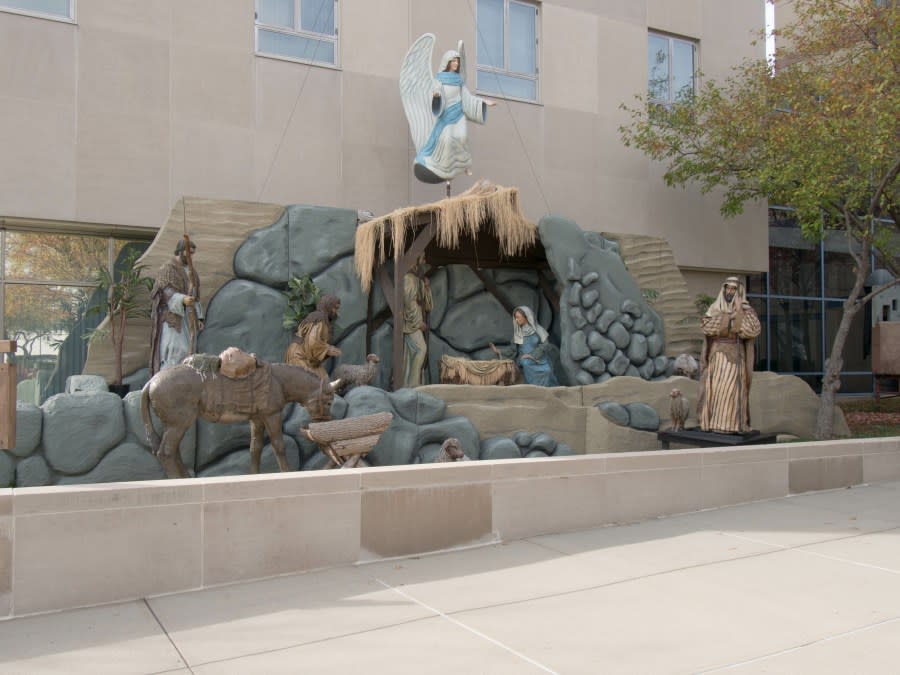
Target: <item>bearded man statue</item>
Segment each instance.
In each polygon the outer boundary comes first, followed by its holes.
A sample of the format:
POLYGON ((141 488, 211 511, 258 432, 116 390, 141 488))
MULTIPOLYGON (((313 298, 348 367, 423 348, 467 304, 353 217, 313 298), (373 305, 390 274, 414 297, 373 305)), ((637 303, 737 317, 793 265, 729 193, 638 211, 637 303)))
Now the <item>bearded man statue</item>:
POLYGON ((301 321, 296 330, 295 336, 286 351, 284 359, 285 363, 303 366, 318 373, 322 378, 327 379, 328 375, 322 364, 329 357, 341 356, 341 351, 338 347, 331 345, 333 322, 337 319, 341 304, 339 298, 330 294, 324 294, 317 305, 317 309, 309 314, 301 321))
POLYGON ((728 277, 701 321, 701 326, 705 337, 700 360, 701 371, 698 398, 698 417, 702 431, 724 433, 741 434, 750 432, 749 396, 755 353, 755 338, 761 333, 761 326, 757 315, 746 300, 743 284, 738 277, 728 277))

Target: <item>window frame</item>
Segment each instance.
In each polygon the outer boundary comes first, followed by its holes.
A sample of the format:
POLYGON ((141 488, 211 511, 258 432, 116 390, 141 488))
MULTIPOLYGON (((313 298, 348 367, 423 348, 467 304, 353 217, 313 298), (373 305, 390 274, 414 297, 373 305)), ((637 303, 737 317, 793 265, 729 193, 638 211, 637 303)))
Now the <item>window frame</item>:
POLYGON ((259 19, 259 0, 254 0, 254 52, 257 56, 328 68, 341 69, 340 40, 339 30, 340 22, 340 4, 339 0, 333 0, 334 12, 334 36, 301 29, 301 0, 293 0, 294 8, 295 26, 292 30, 283 26, 262 23, 259 19), (267 31, 314 40, 331 42, 334 46, 334 62, 323 60, 305 59, 283 54, 266 51, 261 51, 259 41, 260 29, 267 31))
POLYGON ((474 89, 476 93, 504 99, 534 104, 541 104, 540 67, 541 24, 540 17, 540 0, 503 0, 503 37, 504 51, 503 58, 504 68, 500 68, 479 64, 478 49, 480 40, 478 39, 477 4, 480 0, 476 0, 475 27, 476 31, 475 52, 475 62, 476 68, 474 89), (523 5, 534 9, 535 35, 534 53, 535 57, 535 74, 517 72, 509 69, 509 10, 510 4, 523 5), (534 81, 535 85, 535 95, 534 99, 519 97, 503 93, 478 88, 478 72, 507 76, 534 81))
MULTIPOLYGON (((0 216, 0 339, 6 339, 10 327, 6 315, 6 301, 7 291, 22 287, 39 287, 95 289, 99 286, 95 280, 82 278, 70 279, 53 279, 46 275, 31 277, 23 277, 7 276, 6 262, 7 248, 7 238, 9 234, 53 234, 74 237, 88 237, 106 240, 106 254, 105 267, 110 273, 114 271, 118 244, 141 243, 152 244, 157 234, 157 230, 139 226, 113 225, 94 223, 49 220, 34 218, 0 216)), ((17 360, 22 357, 18 346, 13 358, 17 360)), ((146 275, 152 277, 156 270, 147 270, 146 275)), ((57 351, 54 357, 59 360, 61 352, 57 351)))
POLYGON ((76 6, 77 0, 68 0, 69 10, 67 15, 48 13, 33 10, 11 7, 6 4, 9 0, 0 0, 0 12, 65 23, 73 24, 77 24, 76 11, 76 6))
POLYGON ((648 42, 651 37, 666 40, 668 49, 667 53, 668 73, 667 89, 668 93, 666 99, 652 98, 649 85, 650 79, 650 64, 648 58, 647 69, 647 103, 669 107, 676 103, 673 86, 674 43, 683 43, 691 46, 693 58, 691 79, 692 87, 692 93, 696 94, 698 87, 698 82, 700 45, 699 40, 649 29, 647 34, 648 42))

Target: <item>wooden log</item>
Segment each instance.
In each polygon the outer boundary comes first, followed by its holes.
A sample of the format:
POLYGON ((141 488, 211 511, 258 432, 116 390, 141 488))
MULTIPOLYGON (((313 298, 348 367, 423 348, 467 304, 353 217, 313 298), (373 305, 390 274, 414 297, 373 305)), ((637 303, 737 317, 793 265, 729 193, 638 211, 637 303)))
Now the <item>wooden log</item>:
POLYGON ((16 350, 16 340, 0 340, 0 449, 9 450, 15 448, 16 431, 16 400, 17 392, 16 388, 17 380, 15 363, 6 362, 7 354, 14 354, 16 350))

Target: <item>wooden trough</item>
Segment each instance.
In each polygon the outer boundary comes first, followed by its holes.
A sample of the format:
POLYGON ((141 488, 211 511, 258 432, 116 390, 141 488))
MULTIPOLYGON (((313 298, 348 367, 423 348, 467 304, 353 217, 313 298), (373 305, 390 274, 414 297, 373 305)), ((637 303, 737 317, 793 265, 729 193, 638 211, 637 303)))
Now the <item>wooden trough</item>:
POLYGON ((322 451, 330 459, 330 465, 324 468, 352 468, 358 466, 368 453, 376 444, 393 419, 392 412, 382 412, 363 416, 310 424, 300 430, 308 439, 318 444, 322 451))
POLYGON ((440 379, 442 384, 502 385, 510 385, 522 383, 522 376, 520 371, 513 360, 508 359, 486 360, 474 360, 458 357, 443 355, 440 362, 440 379))

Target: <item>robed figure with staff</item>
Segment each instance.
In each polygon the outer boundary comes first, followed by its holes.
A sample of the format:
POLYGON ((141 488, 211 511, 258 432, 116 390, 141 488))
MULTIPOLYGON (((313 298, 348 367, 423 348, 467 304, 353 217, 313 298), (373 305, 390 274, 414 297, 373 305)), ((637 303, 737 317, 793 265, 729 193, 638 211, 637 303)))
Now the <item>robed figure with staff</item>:
POLYGON ((151 293, 151 350, 150 371, 151 375, 167 367, 179 364, 186 357, 195 351, 197 335, 203 326, 203 309, 199 299, 200 287, 199 278, 193 265, 193 255, 197 246, 186 236, 176 246, 174 256, 161 265, 151 293))

